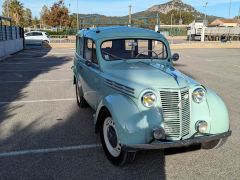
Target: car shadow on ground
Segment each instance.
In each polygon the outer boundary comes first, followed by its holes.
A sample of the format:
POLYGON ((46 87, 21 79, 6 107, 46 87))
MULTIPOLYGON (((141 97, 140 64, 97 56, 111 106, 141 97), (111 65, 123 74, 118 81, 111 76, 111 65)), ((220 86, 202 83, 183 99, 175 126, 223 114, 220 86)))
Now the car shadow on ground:
POLYGON ((14 110, 24 106, 21 104, 14 104, 10 105, 12 102, 20 100, 26 97, 29 92, 21 91, 29 85, 31 81, 40 75, 49 71, 50 71, 56 67, 64 64, 70 61, 68 57, 58 57, 58 59, 52 63, 41 65, 43 64, 38 64, 31 66, 26 65, 29 63, 31 64, 34 61, 30 61, 30 58, 36 62, 46 62, 48 58, 52 60, 57 57, 51 56, 53 57, 44 57, 51 51, 51 47, 45 48, 40 47, 36 48, 32 48, 28 47, 29 48, 14 54, 10 57, 1 62, 0 63, 0 111, 1 109, 0 118, 0 123, 9 118, 15 115, 11 113, 14 110))
MULTIPOLYGON (((36 153, 28 153, 21 155, 12 155, 0 157, 0 173, 2 179, 105 179, 166 179, 165 168, 165 154, 169 156, 171 150, 160 150, 142 151, 138 152, 134 162, 123 167, 115 167, 108 161, 100 145, 99 135, 94 132, 95 128, 92 120, 93 110, 89 108, 85 109, 79 109, 75 102, 63 102, 64 106, 62 110, 70 111, 64 118, 60 116, 56 119, 49 119, 48 114, 52 111, 50 106, 55 106, 54 103, 49 106, 49 110, 32 119, 31 123, 23 128, 21 120, 10 128, 4 131, 11 131, 11 135, 6 136, 0 131, 0 152, 10 152, 28 150, 77 146, 95 144, 100 146, 87 149, 78 149, 65 151, 61 151, 36 153), (46 128, 40 128, 46 121, 54 121, 53 126, 46 128)), ((5 63, 20 62, 17 58, 20 54, 16 54, 13 58, 0 63, 0 81, 3 82, 7 80, 22 80, 26 81, 19 84, 9 90, 10 85, 6 83, 2 83, 0 89, 1 89, 0 102, 7 102, 0 104, 0 127, 12 117, 17 114, 12 113, 17 109, 23 108, 25 104, 10 104, 26 96, 21 90, 29 85, 29 82, 41 74, 49 71, 53 68, 62 65, 68 61, 68 57, 52 57, 53 61, 57 59, 56 63, 51 63, 44 67, 45 71, 13 72, 5 72, 6 68, 12 68, 5 66, 5 63)), ((32 55, 29 50, 25 51, 27 55, 25 55, 26 59, 31 57, 38 58, 45 61, 45 55, 52 49, 45 49, 32 55)), ((175 153, 182 152, 178 149, 171 149, 175 153)))

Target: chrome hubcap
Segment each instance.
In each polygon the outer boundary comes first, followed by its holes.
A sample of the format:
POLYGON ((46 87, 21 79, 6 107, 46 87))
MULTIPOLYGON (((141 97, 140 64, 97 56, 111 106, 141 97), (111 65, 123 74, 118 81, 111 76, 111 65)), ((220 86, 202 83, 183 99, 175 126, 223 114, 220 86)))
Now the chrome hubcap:
POLYGON ((117 157, 120 155, 121 151, 121 145, 118 139, 117 133, 115 128, 115 124, 112 119, 113 118, 109 117, 104 120, 103 130, 104 140, 107 148, 109 152, 112 156, 117 157))

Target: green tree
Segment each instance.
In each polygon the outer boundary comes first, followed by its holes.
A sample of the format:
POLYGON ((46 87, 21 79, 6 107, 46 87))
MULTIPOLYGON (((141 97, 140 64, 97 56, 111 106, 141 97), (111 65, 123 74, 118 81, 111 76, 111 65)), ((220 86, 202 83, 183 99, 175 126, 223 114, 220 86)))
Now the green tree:
POLYGON ((59 0, 58 2, 54 3, 50 9, 46 23, 47 25, 56 27, 60 27, 60 30, 63 27, 69 27, 70 23, 69 12, 68 8, 65 6, 63 0, 59 0))
POLYGON ((46 5, 45 4, 42 8, 42 9, 40 13, 40 19, 41 23, 43 26, 48 24, 49 19, 49 15, 50 11, 46 5))
POLYGON ((28 27, 32 26, 32 13, 30 9, 26 8, 24 11, 23 15, 24 23, 24 27, 28 27))
POLYGON ((32 24, 34 27, 35 28, 41 27, 40 26, 40 20, 35 16, 33 20, 32 19, 32 24))

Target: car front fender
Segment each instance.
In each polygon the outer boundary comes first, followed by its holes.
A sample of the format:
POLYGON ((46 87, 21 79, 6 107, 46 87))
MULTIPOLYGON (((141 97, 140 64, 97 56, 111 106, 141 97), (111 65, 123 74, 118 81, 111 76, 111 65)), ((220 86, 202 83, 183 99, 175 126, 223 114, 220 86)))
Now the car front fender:
POLYGON ((100 103, 96 112, 95 123, 97 124, 99 120, 99 113, 103 107, 107 108, 111 115, 115 123, 117 131, 118 137, 121 143, 126 145, 130 144, 143 143, 147 143, 152 140, 152 130, 155 128, 160 127, 162 120, 162 116, 159 109, 155 108, 149 109, 145 111, 139 111, 139 110, 135 102, 129 97, 124 95, 118 94, 115 94, 104 97, 100 103))
POLYGON ((216 134, 226 132, 230 129, 229 122, 229 116, 227 108, 225 104, 221 98, 213 91, 209 89, 207 89, 207 93, 206 97, 209 108, 211 122, 211 126, 210 133, 212 134, 216 134))

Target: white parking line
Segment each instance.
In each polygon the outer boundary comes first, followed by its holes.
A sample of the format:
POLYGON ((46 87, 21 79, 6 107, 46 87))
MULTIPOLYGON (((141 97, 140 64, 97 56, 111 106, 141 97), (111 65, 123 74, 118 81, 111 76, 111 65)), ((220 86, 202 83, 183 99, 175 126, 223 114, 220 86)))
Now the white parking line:
POLYGON ((240 68, 240 65, 233 65, 236 67, 240 68))
POLYGON ((0 84, 9 83, 32 83, 47 82, 65 82, 72 81, 72 79, 62 79, 58 80, 40 80, 26 81, 1 81, 0 79, 0 84))
POLYGON ((34 103, 49 102, 53 102, 68 101, 74 101, 77 99, 75 98, 67 98, 63 99, 56 99, 42 100, 35 100, 21 101, 12 101, 6 102, 8 101, 2 102, 0 102, 0 104, 15 104, 30 103, 34 103))
POLYGON ((59 71, 67 71, 71 70, 71 67, 67 67, 69 68, 57 68, 43 69, 31 69, 33 70, 27 69, 23 69, 17 70, 19 69, 7 70, 0 70, 0 72, 29 72, 44 71, 50 71, 54 70, 59 71))
MULTIPOLYGON (((2 63, 2 65, 20 65, 35 64, 58 64, 63 62, 65 61, 60 61, 52 62, 48 61, 50 62, 19 62, 15 63, 17 62, 9 63, 2 63)), ((67 62, 72 62, 69 60, 64 60, 67 62)))
POLYGON ((55 148, 39 149, 28 150, 18 151, 8 152, 0 153, 0 158, 6 157, 10 157, 23 155, 27 155, 42 154, 46 153, 59 152, 75 150, 84 150, 88 149, 97 148, 101 146, 100 144, 92 144, 88 145, 81 145, 75 146, 59 147, 55 148))

